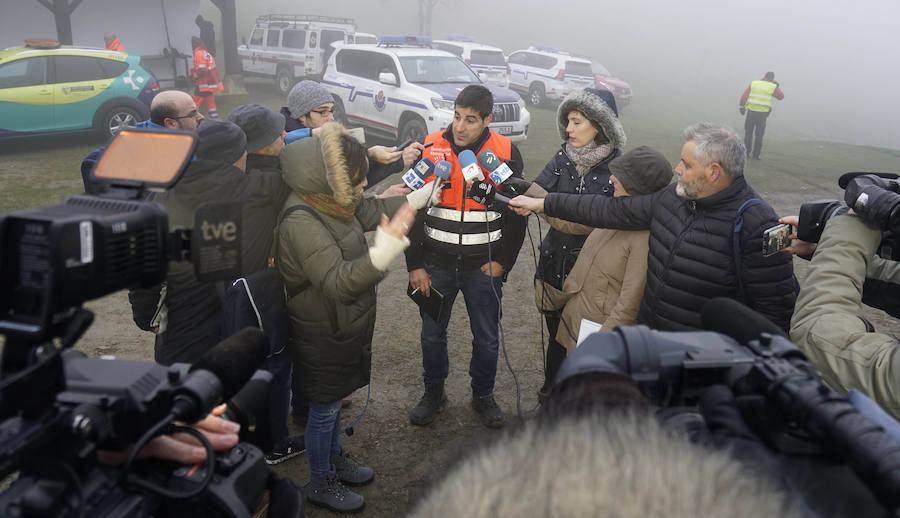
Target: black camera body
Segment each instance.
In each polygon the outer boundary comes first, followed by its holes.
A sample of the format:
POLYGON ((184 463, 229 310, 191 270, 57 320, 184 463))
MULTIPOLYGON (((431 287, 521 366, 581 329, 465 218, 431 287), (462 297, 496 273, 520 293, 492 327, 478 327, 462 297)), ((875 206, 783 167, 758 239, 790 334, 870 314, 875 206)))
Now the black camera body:
POLYGON ((126 288, 149 287, 164 281, 170 260, 192 260, 198 279, 205 281, 235 278, 240 270, 240 212, 238 204, 215 204, 198 209, 194 228, 214 227, 229 230, 215 233, 178 229, 170 232, 165 209, 146 200, 147 192, 174 187, 195 153, 196 137, 193 133, 123 130, 112 140, 92 173, 92 180, 105 185, 104 193, 69 197, 60 205, 0 214, 0 332, 5 338, 0 368, 0 478, 18 472, 18 478, 0 496, 0 516, 19 517, 112 516, 210 516, 249 517, 263 498, 269 474, 261 450, 245 442, 217 455, 201 432, 175 422, 192 423, 205 417, 216 404, 235 395, 265 358, 265 336, 257 329, 245 329, 227 339, 194 364, 163 365, 89 358, 71 348, 93 322, 93 314, 81 307, 83 302, 126 288), (157 435, 176 432, 192 434, 208 451, 205 464, 187 467, 157 460, 133 462, 137 452, 157 435), (132 445, 127 461, 119 467, 100 463, 98 450, 119 451, 132 445))

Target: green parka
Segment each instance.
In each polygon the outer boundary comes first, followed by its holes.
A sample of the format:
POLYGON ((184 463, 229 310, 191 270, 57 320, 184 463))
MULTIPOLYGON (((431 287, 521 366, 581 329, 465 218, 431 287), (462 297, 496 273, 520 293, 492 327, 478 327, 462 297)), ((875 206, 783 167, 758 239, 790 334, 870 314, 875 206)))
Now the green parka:
MULTIPOLYGON (((304 210, 294 210, 283 219, 278 230, 278 247, 276 262, 285 282, 293 330, 291 349, 294 366, 294 381, 311 402, 330 403, 341 399, 369 382, 371 362, 371 347, 376 311, 375 286, 386 274, 373 267, 364 233, 376 229, 383 213, 391 216, 406 200, 403 196, 384 199, 362 198, 350 222, 317 211, 318 218, 304 210)), ((309 206, 301 196, 305 194, 329 194, 342 206, 352 206, 354 199, 349 171, 339 145, 339 137, 347 131, 337 123, 322 127, 320 136, 303 139, 285 147, 281 155, 284 180, 292 191, 284 205, 285 210, 296 205, 309 206)))

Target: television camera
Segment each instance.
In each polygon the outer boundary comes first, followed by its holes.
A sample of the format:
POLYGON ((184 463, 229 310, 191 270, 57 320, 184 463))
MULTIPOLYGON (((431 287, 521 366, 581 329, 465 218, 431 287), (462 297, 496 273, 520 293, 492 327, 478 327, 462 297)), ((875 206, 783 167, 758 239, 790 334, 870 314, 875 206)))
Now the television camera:
POLYGON ((191 260, 201 282, 236 278, 240 271, 240 209, 233 203, 208 204, 197 211, 194 229, 169 229, 165 209, 144 199, 149 192, 169 189, 177 183, 195 154, 196 138, 192 133, 124 129, 111 141, 91 175, 106 186, 102 194, 71 196, 56 206, 22 210, 0 215, 0 333, 5 337, 0 366, 0 477, 19 476, 0 496, 0 515, 13 517, 112 516, 250 516, 263 497, 268 473, 261 450, 245 442, 217 455, 201 432, 180 423, 198 422, 217 404, 235 395, 265 358, 266 343, 261 331, 247 328, 223 342, 194 364, 169 365, 88 358, 71 348, 92 323, 93 316, 81 303, 125 288, 151 287, 164 281, 170 260, 191 260), (133 462, 138 452, 151 438, 176 431, 196 436, 208 453, 205 464, 185 467, 156 460, 133 462), (99 463, 98 450, 121 450, 132 447, 128 460, 119 467, 99 463))

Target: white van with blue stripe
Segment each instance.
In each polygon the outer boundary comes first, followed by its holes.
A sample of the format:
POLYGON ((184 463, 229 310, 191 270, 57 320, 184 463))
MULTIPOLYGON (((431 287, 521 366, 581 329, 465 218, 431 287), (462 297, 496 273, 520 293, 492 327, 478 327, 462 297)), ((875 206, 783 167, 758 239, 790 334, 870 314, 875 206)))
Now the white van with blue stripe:
POLYGON ((570 92, 588 87, 595 88, 595 80, 590 61, 586 59, 575 57, 566 52, 550 47, 530 47, 529 49, 512 52, 506 59, 510 70, 509 81, 509 88, 521 93, 531 105, 538 106, 550 100, 559 101, 566 97, 570 92))
POLYGON ((393 37, 383 36, 377 46, 351 44, 338 47, 328 61, 322 83, 332 94, 335 100, 335 117, 343 122, 364 127, 368 133, 400 141, 410 138, 420 141, 428 134, 448 127, 453 119, 454 102, 459 92, 469 84, 483 84, 490 89, 494 97, 492 130, 509 138, 514 142, 524 141, 527 137, 530 114, 520 96, 507 88, 484 83, 474 71, 457 56, 431 48, 431 39, 419 37, 393 37))

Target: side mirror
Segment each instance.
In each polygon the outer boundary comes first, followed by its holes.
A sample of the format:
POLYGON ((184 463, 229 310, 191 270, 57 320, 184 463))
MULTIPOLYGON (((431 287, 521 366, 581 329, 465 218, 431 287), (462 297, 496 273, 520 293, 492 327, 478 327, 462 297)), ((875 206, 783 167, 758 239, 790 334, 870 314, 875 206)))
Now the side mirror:
POLYGON ((380 72, 378 77, 379 83, 395 86, 399 86, 399 82, 397 78, 394 73, 390 72, 380 72))

